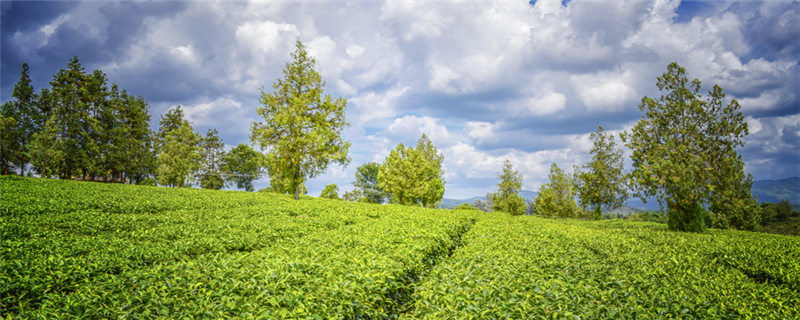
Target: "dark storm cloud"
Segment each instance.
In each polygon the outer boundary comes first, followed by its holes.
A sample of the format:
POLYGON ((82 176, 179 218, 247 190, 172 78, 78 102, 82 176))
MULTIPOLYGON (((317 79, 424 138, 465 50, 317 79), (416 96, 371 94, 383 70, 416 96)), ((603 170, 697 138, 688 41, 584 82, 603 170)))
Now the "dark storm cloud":
POLYGON ((142 36, 144 22, 147 17, 162 17, 171 15, 183 8, 184 4, 176 1, 162 2, 134 2, 130 1, 112 2, 87 2, 81 3, 68 1, 62 2, 46 1, 48 2, 11 2, 6 9, 4 2, 1 38, 3 47, 2 58, 2 99, 7 99, 11 89, 19 76, 19 66, 26 61, 31 67, 31 75, 36 89, 46 86, 52 75, 66 64, 72 56, 78 56, 88 70, 94 69, 103 64, 119 59, 131 42, 142 36), (53 25, 53 29, 49 35, 42 31, 42 26, 53 25))

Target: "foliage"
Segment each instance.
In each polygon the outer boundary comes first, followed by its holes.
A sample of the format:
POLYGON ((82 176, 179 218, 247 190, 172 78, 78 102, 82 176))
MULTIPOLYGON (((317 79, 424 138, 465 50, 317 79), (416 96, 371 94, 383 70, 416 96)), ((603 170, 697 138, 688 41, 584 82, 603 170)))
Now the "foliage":
POLYGON ((795 319, 799 317, 800 287, 800 242, 799 238, 726 230, 712 230, 707 234, 675 234, 662 224, 616 220, 593 221, 545 219, 527 216, 485 215, 462 237, 463 244, 450 258, 435 266, 416 288, 407 319, 603 319, 632 318, 795 319))
POLYGON ((642 221, 660 223, 667 224, 667 216, 663 213, 655 211, 644 211, 640 212, 636 212, 630 215, 630 221, 642 221))
POLYGON ((578 206, 575 200, 576 193, 574 185, 573 178, 558 167, 556 163, 553 163, 550 168, 549 178, 548 182, 540 186, 537 197, 534 200, 534 213, 539 216, 550 217, 573 218, 581 217, 582 211, 578 206))
POLYGON ((321 198, 334 199, 340 199, 338 193, 338 186, 335 184, 329 184, 325 186, 321 192, 320 196, 321 198))
POLYGON ((352 189, 354 190, 347 191, 342 194, 342 199, 346 201, 370 202, 371 204, 371 201, 366 201, 362 199, 365 199, 361 190, 357 189, 352 189))
POLYGON ((202 158, 199 172, 198 173, 198 179, 202 188, 207 189, 221 189, 225 184, 221 167, 223 158, 225 157, 224 147, 224 143, 219 136, 217 129, 209 129, 204 138, 200 141, 201 155, 202 158))
POLYGON ((378 175, 380 164, 373 162, 369 162, 363 164, 356 169, 355 176, 355 180, 353 184, 359 191, 361 195, 365 198, 367 202, 376 203, 384 203, 389 199, 390 195, 381 188, 378 182, 378 175))
POLYGON ((443 173, 436 165, 438 157, 432 156, 438 154, 434 147, 432 153, 426 144, 427 138, 424 134, 416 148, 406 148, 402 143, 397 145, 379 168, 378 177, 379 186, 392 196, 390 202, 406 205, 416 205, 428 207, 436 207, 442 198, 444 191, 444 182, 441 177, 443 173), (425 153, 418 151, 421 146, 425 153))
POLYGON ((454 210, 481 210, 468 203, 462 203, 455 207, 454 210))
POLYGON ((28 162, 32 165, 31 171, 45 177, 56 176, 65 179, 100 180, 108 182, 122 182, 137 183, 153 174, 155 163, 152 136, 149 126, 149 107, 143 98, 133 96, 113 85, 109 87, 106 75, 101 71, 86 72, 77 57, 73 57, 66 67, 56 72, 49 87, 35 94, 28 73, 29 67, 24 63, 21 77, 12 94, 13 100, 4 102, 0 114, 0 170, 6 171, 12 165, 20 170, 22 175, 28 162))
POLYGON ((623 205, 628 196, 626 179, 623 171, 622 150, 616 146, 614 135, 606 134, 603 127, 599 126, 596 132, 591 134, 593 145, 591 152, 592 160, 584 165, 582 169, 576 172, 575 177, 576 187, 581 206, 585 209, 593 208, 594 219, 600 219, 604 207, 609 210, 617 209, 623 205))
POLYGON ((171 109, 161 118, 159 135, 159 142, 157 158, 157 175, 159 184, 174 187, 182 187, 189 184, 191 175, 200 168, 202 157, 200 144, 203 138, 196 132, 188 121, 183 119, 182 109, 178 106, 171 109))
POLYGON ((251 140, 267 150, 266 159, 272 186, 276 191, 292 193, 298 200, 305 181, 325 171, 332 161, 345 165, 349 162, 348 153, 350 144, 342 139, 341 134, 344 127, 349 124, 345 121, 345 108, 348 102, 343 98, 333 98, 323 93, 324 83, 315 68, 316 60, 308 54, 302 43, 298 40, 291 61, 287 63, 283 71, 284 78, 276 81, 273 85, 274 92, 268 93, 262 89, 260 101, 263 106, 256 109, 259 116, 263 117, 263 121, 253 123, 251 130, 251 140))
POLYGON ((750 190, 743 171, 743 162, 736 148, 743 146, 743 137, 749 132, 737 100, 731 100, 727 105, 723 105, 725 95, 720 87, 715 85, 704 99, 700 92, 701 82, 696 79, 689 81, 685 70, 676 63, 671 63, 664 74, 658 77, 657 87, 666 93, 657 99, 643 97, 639 109, 645 113, 631 131, 622 135, 623 140, 632 151, 633 169, 631 176, 638 189, 638 195, 643 199, 654 196, 668 207, 669 225, 672 229, 687 231, 699 231, 705 229, 707 213, 703 206, 710 204, 716 215, 723 216, 728 223, 737 228, 749 228, 753 220, 748 217, 739 217, 742 213, 727 212, 723 210, 736 204, 751 201, 750 190))
POLYGON ((0 312, 4 318, 31 318, 54 319, 76 317, 117 319, 148 317, 165 318, 376 319, 395 318, 404 310, 417 279, 456 248, 460 237, 476 219, 474 213, 469 212, 316 200, 298 201, 282 194, 133 186, 2 176, 0 180, 0 247, 4 255, 0 267, 0 312))
POLYGON ((240 144, 223 155, 220 168, 223 172, 226 181, 235 184, 237 188, 252 192, 254 189, 253 181, 258 179, 263 173, 264 156, 246 144, 240 144))
POLYGON ((28 153, 28 146, 37 130, 34 122, 38 115, 37 100, 29 73, 29 66, 24 62, 21 67, 20 79, 15 85, 12 94, 13 100, 7 101, 0 106, 0 169, 6 175, 12 166, 18 168, 20 175, 24 175, 25 167, 30 160, 28 153))
POLYGON ((784 221, 791 216, 792 216, 795 211, 791 203, 788 200, 784 199, 779 202, 775 203, 761 203, 761 210, 762 216, 760 220, 762 225, 766 225, 770 223, 784 221))
POLYGON ((524 213, 526 208, 526 204, 524 198, 519 195, 522 184, 522 175, 517 172, 519 171, 514 170, 510 161, 506 159, 503 165, 502 172, 499 176, 498 190, 494 193, 493 200, 494 210, 506 212, 515 215, 520 215, 524 213))

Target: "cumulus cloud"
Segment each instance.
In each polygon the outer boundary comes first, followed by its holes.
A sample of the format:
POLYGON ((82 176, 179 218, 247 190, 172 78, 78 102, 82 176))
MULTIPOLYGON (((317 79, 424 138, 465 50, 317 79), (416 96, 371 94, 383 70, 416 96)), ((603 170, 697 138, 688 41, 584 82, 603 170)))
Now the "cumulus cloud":
POLYGON ((415 143, 420 134, 427 133, 445 155, 447 197, 479 195, 493 188, 503 159, 511 159, 525 177, 525 188, 534 188, 542 182, 552 161, 567 169, 585 159, 591 146, 587 135, 601 125, 616 133, 640 119, 637 103, 642 96, 660 96, 655 84, 668 63, 676 60, 707 87, 719 83, 730 97, 739 101, 752 131, 742 152, 748 168, 759 180, 800 174, 797 164, 800 62, 800 5, 795 1, 741 2, 716 1, 694 11, 679 1, 660 0, 646 1, 539 0, 534 2, 456 3, 394 1, 357 3, 169 2, 4 2, 2 8, 2 71, 0 96, 7 101, 19 74, 19 66, 24 60, 31 65, 35 88, 47 87, 52 75, 76 54, 88 69, 103 69, 114 83, 150 101, 154 124, 168 107, 181 104, 199 129, 218 128, 227 144, 246 142, 262 88, 269 93, 299 39, 316 59, 328 94, 348 99, 346 137, 351 143, 352 166, 332 169, 308 183, 313 195, 327 183, 335 183, 348 190, 354 168, 367 161, 380 161, 398 142, 415 143))

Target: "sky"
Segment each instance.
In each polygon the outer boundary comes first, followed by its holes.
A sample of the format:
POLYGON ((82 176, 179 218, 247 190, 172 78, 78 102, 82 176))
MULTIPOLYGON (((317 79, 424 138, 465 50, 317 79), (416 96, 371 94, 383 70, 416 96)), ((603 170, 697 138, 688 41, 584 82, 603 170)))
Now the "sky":
MULTIPOLYGON (((229 148, 249 141, 251 123, 258 120, 256 110, 262 89, 269 92, 288 61, 296 40, 301 40, 316 59, 328 95, 347 98, 345 139, 351 142, 349 166, 331 165, 326 172, 308 181, 309 194, 317 196, 325 184, 336 183, 342 191, 352 189, 355 168, 367 161, 381 162, 398 143, 412 145, 425 132, 444 155, 445 198, 467 198, 495 190, 502 162, 508 158, 523 176, 523 189, 535 190, 546 181, 551 162, 569 170, 590 160, 591 134, 599 125, 616 134, 632 127, 642 115, 637 106, 643 96, 658 97, 656 79, 671 61, 678 62, 707 89, 716 83, 741 104, 750 129, 741 153, 756 180, 785 178, 800 175, 800 1, 542 1, 449 2, 407 1, 329 1, 191 2, 169 1, 10 2, 2 0, 0 98, 8 101, 23 62, 28 62, 36 91, 48 86, 53 74, 76 55, 87 70, 102 69, 113 83, 150 102, 153 128, 157 128, 159 116, 179 104, 199 133, 215 127, 229 148)), ((256 186, 268 185, 264 177, 256 186)))

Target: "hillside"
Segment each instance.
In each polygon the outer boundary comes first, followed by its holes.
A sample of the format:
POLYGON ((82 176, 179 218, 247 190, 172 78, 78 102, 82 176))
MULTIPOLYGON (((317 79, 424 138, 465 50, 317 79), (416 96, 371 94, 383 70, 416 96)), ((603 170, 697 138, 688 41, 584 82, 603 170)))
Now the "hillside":
POLYGON ((797 207, 800 206, 800 177, 791 177, 791 178, 776 180, 760 180, 753 183, 752 191, 753 195, 757 196, 760 202, 768 202, 775 203, 785 199, 797 207))
POLYGON ((131 186, 2 176, 0 180, 0 249, 3 255, 0 270, 0 316, 7 318, 251 318, 274 319, 303 318, 371 319, 514 318, 615 318, 623 315, 635 318, 799 318, 800 310, 800 237, 713 229, 700 235, 667 231, 663 225, 616 220, 598 221, 561 220, 466 211, 438 210, 392 205, 375 205, 304 197, 297 201, 279 194, 131 186))

